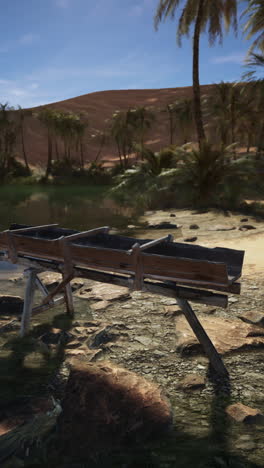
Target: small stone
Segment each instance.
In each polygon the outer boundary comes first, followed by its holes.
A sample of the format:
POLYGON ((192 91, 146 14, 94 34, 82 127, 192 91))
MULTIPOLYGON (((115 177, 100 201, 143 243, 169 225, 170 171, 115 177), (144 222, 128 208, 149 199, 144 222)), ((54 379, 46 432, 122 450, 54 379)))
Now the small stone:
POLYGON ((70 282, 72 290, 73 291, 75 291, 83 287, 84 285, 84 281, 82 279, 78 278, 75 279, 70 282))
POLYGON ((166 229, 179 229, 181 226, 174 224, 173 224, 169 222, 160 222, 162 223, 152 225, 148 225, 148 229, 161 229, 159 230, 166 229))
POLYGON ((127 228, 130 229, 136 229, 136 226, 134 225, 128 225, 127 228))
POLYGON ((81 345, 81 343, 77 340, 73 340, 71 341, 67 344, 67 348, 70 349, 75 349, 80 347, 81 345))
POLYGON ((191 237, 184 239, 184 242, 195 242, 197 239, 197 237, 191 237))
POLYGON ((166 353, 163 352, 158 350, 155 350, 153 353, 153 355, 157 358, 161 358, 166 356, 166 353))
POLYGON ((243 225, 239 227, 239 230, 242 231, 253 230, 257 228, 251 225, 247 224, 248 225, 243 225))
POLYGON ((248 424, 257 423, 263 423, 264 421, 264 416, 259 409, 254 409, 243 404, 239 402, 240 403, 232 404, 234 405, 229 405, 226 409, 226 413, 236 421, 239 422, 250 423, 248 424))
POLYGON ((105 310, 110 304, 110 302, 106 301, 101 301, 97 302, 93 304, 91 304, 91 308, 94 310, 100 311, 101 310, 105 310))
POLYGON ((170 217, 176 217, 176 215, 172 213, 171 212, 170 217))
POLYGON ((248 218, 243 218, 239 221, 242 222, 248 222, 248 218))
POLYGON ((209 228, 209 231, 227 231, 234 230, 237 228, 234 226, 218 225, 216 226, 215 226, 211 228, 209 228))
POLYGON ((164 308, 164 316, 168 318, 172 318, 182 313, 180 309, 175 305, 169 305, 165 307, 164 308))
POLYGON ((198 374, 190 374, 183 378, 179 383, 177 387, 179 388, 186 389, 194 389, 201 388, 205 387, 205 382, 206 382, 204 377, 198 374))
POLYGON ((228 298, 229 303, 233 304, 238 302, 238 299, 230 297, 229 300, 228 298))
POLYGON ((238 318, 240 318, 242 320, 247 323, 248 323, 260 326, 264 326, 264 313, 257 311, 254 310, 246 312, 238 318))
POLYGON ((152 338, 145 336, 139 336, 134 339, 140 343, 145 346, 148 346, 153 342, 152 338))
POLYGON ((195 230, 200 228, 199 227, 197 224, 192 224, 189 226, 189 229, 195 230))

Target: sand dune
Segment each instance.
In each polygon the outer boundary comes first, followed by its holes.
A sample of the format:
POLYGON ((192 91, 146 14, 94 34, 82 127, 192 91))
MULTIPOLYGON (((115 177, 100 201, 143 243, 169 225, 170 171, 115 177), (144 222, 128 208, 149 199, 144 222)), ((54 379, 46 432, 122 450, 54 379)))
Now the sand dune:
MULTIPOLYGON (((126 110, 130 107, 141 106, 150 106, 157 114, 157 120, 150 131, 147 137, 147 144, 156 151, 169 144, 169 133, 168 118, 167 114, 160 111, 167 105, 182 97, 188 97, 192 96, 192 87, 182 87, 182 88, 131 90, 104 91, 87 94, 63 101, 50 104, 44 107, 79 113, 86 113, 89 121, 89 133, 92 134, 96 130, 104 130, 106 126, 105 120, 111 118, 113 112, 119 109, 126 110)), ((47 156, 47 141, 45 128, 36 119, 30 118, 25 123, 26 128, 25 133, 26 149, 28 153, 30 163, 36 165, 41 165, 45 164, 47 156)), ((99 147, 98 143, 91 142, 89 135, 87 135, 85 143, 86 161, 93 160, 98 152, 99 147)), ((116 147, 112 144, 102 151, 101 159, 110 160, 117 157, 116 147)), ((212 92, 213 85, 204 85, 201 88, 203 94, 212 92)), ((181 143, 179 131, 178 142, 176 134, 176 143, 181 143)), ((32 110, 35 111, 39 110, 42 106, 32 110)), ((18 148, 19 153, 22 150, 18 148)))

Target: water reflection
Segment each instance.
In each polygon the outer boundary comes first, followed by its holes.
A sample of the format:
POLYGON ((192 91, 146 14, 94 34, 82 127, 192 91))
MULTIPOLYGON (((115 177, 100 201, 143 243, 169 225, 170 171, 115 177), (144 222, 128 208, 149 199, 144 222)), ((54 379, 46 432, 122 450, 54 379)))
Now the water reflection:
POLYGON ((16 222, 16 223, 37 225, 53 223, 59 223, 61 226, 83 230, 104 225, 117 228, 121 232, 129 223, 133 216, 133 210, 128 207, 120 206, 107 196, 107 187, 82 187, 74 186, 52 187, 35 187, 11 186, 0 188, 0 230, 7 229, 11 223, 16 222))

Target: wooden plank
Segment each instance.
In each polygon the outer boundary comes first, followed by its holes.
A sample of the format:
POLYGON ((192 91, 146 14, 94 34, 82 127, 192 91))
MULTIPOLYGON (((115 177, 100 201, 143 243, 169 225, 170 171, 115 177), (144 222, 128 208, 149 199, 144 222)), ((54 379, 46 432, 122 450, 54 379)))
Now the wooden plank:
POLYGON ((143 285, 143 271, 142 258, 140 254, 140 246, 139 244, 135 244, 132 249, 132 253, 134 270, 135 274, 134 275, 134 290, 141 290, 143 285))
POLYGON ((178 281, 182 280, 184 282, 190 281, 205 282, 209 284, 213 284, 215 283, 226 287, 229 283, 227 272, 227 268, 225 264, 211 262, 198 260, 192 260, 184 258, 174 258, 146 253, 142 253, 144 275, 150 274, 151 275, 155 275, 159 277, 163 276, 167 278, 174 278, 178 281))
POLYGON ((59 305, 65 302, 65 297, 63 296, 58 298, 57 298, 53 301, 48 304, 41 305, 37 306, 32 309, 32 316, 34 316, 44 311, 59 305))
POLYGON ((34 269, 30 269, 28 272, 28 277, 26 286, 24 302, 21 324, 20 336, 23 337, 28 333, 30 326, 30 322, 33 304, 35 288, 36 271, 34 269))
POLYGON ((221 358, 213 344, 196 316, 196 315, 187 300, 176 297, 176 301, 183 312, 185 316, 195 335, 202 346, 206 354, 209 359, 212 366, 219 375, 228 378, 228 372, 221 358))
POLYGON ((48 303, 52 300, 55 295, 59 293, 62 289, 64 289, 68 282, 69 282, 73 279, 74 275, 74 273, 72 273, 68 276, 64 277, 63 281, 47 296, 43 299, 42 303, 43 305, 48 303))
POLYGON ((136 246, 139 246, 140 251, 142 251, 152 247, 159 244, 163 242, 170 242, 173 240, 173 236, 170 234, 168 235, 158 239, 153 240, 144 244, 135 243, 132 247, 133 248, 128 251, 129 254, 132 254, 133 251, 136 246))
POLYGON ((67 236, 64 237, 65 240, 72 242, 72 241, 83 237, 87 237, 92 235, 96 235, 98 233, 106 233, 108 232, 110 228, 107 226, 103 226, 105 227, 101 227, 93 229, 86 231, 81 232, 67 236))
POLYGON ((48 296, 49 294, 49 292, 45 285, 43 283, 40 279, 36 273, 35 283, 38 288, 42 293, 44 296, 48 296))
POLYGON ((23 228, 13 229, 5 231, 5 232, 9 232, 13 234, 23 234, 32 231, 44 230, 56 227, 59 225, 57 224, 48 224, 50 225, 45 225, 35 226, 23 228))

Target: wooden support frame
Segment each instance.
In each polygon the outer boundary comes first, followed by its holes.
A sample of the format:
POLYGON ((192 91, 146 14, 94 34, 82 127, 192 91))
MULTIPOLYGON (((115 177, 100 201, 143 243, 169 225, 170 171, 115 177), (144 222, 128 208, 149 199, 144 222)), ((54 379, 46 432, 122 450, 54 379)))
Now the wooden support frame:
POLYGON ((244 252, 218 248, 210 250, 198 246, 185 254, 185 247, 172 242, 173 237, 169 235, 153 240, 143 241, 139 239, 133 239, 133 246, 130 238, 118 237, 118 246, 113 235, 100 238, 98 243, 77 240, 101 233, 106 234, 110 228, 106 226, 82 232, 64 229, 59 230, 61 237, 47 239, 36 236, 23 236, 25 233, 55 228, 56 224, 5 230, 1 235, 1 245, 8 253, 10 261, 29 265, 21 327, 20 335, 24 336, 29 330, 31 316, 65 301, 68 315, 74 316, 73 296, 70 282, 75 276, 128 287, 170 297, 174 297, 193 331, 208 357, 213 368, 221 377, 228 377, 228 373, 221 358, 197 317, 188 301, 190 301, 227 308, 228 300, 227 292, 240 293, 240 284, 234 282, 241 276, 244 252), (62 281, 50 294, 37 275, 38 269, 58 271, 62 274, 62 281), (44 296, 41 306, 33 308, 34 292, 37 286, 44 296), (55 299, 56 294, 63 292, 63 296, 55 299), (227 294, 220 294, 209 290, 221 291, 227 294), (125 245, 133 247, 126 251, 125 245), (229 263, 229 254, 232 258, 229 263), (70 231, 75 233, 67 235, 70 231))
POLYGON ((196 337, 202 346, 212 366, 217 374, 223 377, 228 377, 228 372, 219 354, 195 314, 192 308, 186 299, 182 299, 176 296, 176 300, 190 326, 192 329, 196 337))

